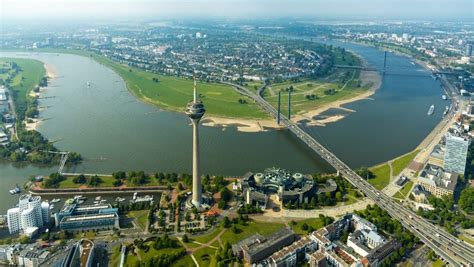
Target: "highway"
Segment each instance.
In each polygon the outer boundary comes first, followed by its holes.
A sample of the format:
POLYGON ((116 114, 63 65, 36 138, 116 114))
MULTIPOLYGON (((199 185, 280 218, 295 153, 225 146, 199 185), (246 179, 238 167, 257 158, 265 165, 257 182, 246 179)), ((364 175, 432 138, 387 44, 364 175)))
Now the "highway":
MULTIPOLYGON (((366 196, 370 198, 381 208, 388 212, 393 218, 397 220, 407 229, 433 250, 439 256, 452 266, 473 266, 474 260, 474 249, 445 231, 432 224, 409 209, 399 204, 390 197, 378 190, 360 176, 332 153, 319 143, 296 123, 285 117, 281 116, 280 122, 290 130, 297 137, 321 157, 334 167, 339 173, 353 185, 361 190, 366 196)), ((221 82, 233 86, 238 92, 251 98, 265 111, 275 118, 277 117, 277 110, 262 97, 242 86, 227 82, 221 82)), ((262 88, 257 91, 261 92, 262 88)))

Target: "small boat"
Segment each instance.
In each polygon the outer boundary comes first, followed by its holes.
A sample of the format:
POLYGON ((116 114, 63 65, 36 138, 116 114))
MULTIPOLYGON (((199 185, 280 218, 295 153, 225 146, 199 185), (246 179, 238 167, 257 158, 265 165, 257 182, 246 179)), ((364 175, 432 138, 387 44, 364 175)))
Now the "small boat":
POLYGON ((447 100, 447 96, 443 94, 442 97, 443 100, 447 100))
POLYGON ((18 183, 15 188, 10 190, 9 189, 10 194, 17 194, 21 192, 21 190, 19 186, 18 187, 18 183))
POLYGON ((106 201, 108 200, 102 199, 98 202, 101 204, 108 202, 106 201))
POLYGON ((77 202, 78 204, 82 204, 86 201, 82 199, 78 199, 77 202))
POLYGON ((133 195, 133 200, 134 200, 138 197, 138 193, 136 191, 133 195))
POLYGON ((118 197, 114 200, 117 202, 121 202, 125 201, 125 198, 119 197, 118 197))
POLYGON ((54 204, 51 204, 49 208, 50 210, 54 209, 54 204))
POLYGON ((82 195, 76 195, 75 194, 74 199, 78 199, 82 198, 82 195))
POLYGON ((449 106, 447 106, 446 105, 445 110, 443 113, 443 117, 447 115, 449 111, 449 106))
POLYGON ((101 196, 97 196, 95 199, 96 201, 100 201, 101 200, 101 196))
POLYGON ((433 114, 435 106, 433 105, 431 105, 428 111, 427 115, 429 115, 429 116, 433 114))
POLYGON ((50 201, 52 203, 56 203, 61 201, 61 199, 57 198, 55 198, 50 201))
POLYGON ((91 85, 90 81, 87 81, 87 87, 90 87, 91 85))
POLYGON ((65 205, 66 204, 70 205, 75 203, 75 200, 72 198, 68 199, 65 201, 65 205))
POLYGON ((94 201, 93 204, 97 205, 97 204, 101 203, 98 201, 94 201))

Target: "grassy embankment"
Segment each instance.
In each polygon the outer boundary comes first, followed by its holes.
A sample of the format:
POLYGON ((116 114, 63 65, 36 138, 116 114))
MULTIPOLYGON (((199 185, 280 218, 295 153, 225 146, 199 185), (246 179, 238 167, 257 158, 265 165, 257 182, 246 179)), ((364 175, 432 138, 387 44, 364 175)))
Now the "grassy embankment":
MULTIPOLYGON (((161 75, 148 72, 142 70, 117 63, 104 56, 98 55, 92 52, 62 49, 42 49, 37 51, 64 53, 74 54, 91 58, 113 70, 123 78, 126 83, 129 90, 137 97, 145 102, 156 105, 163 109, 172 111, 183 112, 187 103, 193 98, 193 81, 189 79, 161 75), (159 82, 154 81, 153 78, 157 78, 159 82)), ((208 117, 212 116, 230 118, 253 119, 265 119, 269 116, 258 108, 254 102, 247 98, 239 94, 230 86, 214 83, 198 82, 197 86, 200 96, 206 107, 208 117), (243 104, 239 103, 239 99, 245 99, 247 103, 243 104)))
POLYGON ((10 69, 4 73, 0 73, 0 79, 5 80, 14 95, 16 111, 19 119, 23 119, 25 113, 27 108, 27 98, 30 93, 39 83, 42 78, 45 77, 46 72, 42 62, 36 60, 30 59, 8 58, 0 58, 0 69, 8 69, 11 61, 15 63, 22 69, 18 73, 14 74, 14 70, 10 69))
MULTIPOLYGON (((370 169, 374 176, 374 178, 369 179, 369 183, 370 183, 375 187, 380 190, 387 186, 390 182, 391 177, 390 172, 390 167, 388 163, 383 163, 385 164, 378 165, 371 168, 370 169)), ((393 176, 395 177, 399 175, 411 162, 415 157, 418 154, 419 150, 415 150, 396 159, 392 163, 393 176)), ((410 180, 400 191, 405 194, 408 194, 411 187, 413 183, 410 180)), ((396 196, 401 196, 397 194, 396 196)))

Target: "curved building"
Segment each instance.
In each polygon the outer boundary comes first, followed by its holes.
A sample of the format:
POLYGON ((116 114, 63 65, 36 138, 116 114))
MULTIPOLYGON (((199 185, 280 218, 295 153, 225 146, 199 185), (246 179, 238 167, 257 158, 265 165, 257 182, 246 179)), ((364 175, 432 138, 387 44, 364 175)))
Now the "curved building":
POLYGON ((257 204, 262 207, 266 206, 268 199, 268 195, 273 194, 277 194, 278 198, 281 202, 293 201, 297 201, 301 203, 307 203, 311 195, 315 193, 315 186, 312 177, 307 176, 300 173, 291 173, 286 170, 278 168, 268 168, 262 173, 247 173, 243 178, 241 182, 246 203, 252 205, 257 204))

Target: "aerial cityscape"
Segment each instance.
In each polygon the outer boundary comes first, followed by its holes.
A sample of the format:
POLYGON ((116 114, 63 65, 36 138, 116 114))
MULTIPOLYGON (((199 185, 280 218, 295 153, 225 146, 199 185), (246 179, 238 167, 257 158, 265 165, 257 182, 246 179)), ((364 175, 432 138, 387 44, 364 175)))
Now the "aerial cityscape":
POLYGON ((122 266, 286 266, 338 267, 433 266, 474 266, 474 127, 474 2, 467 0, 415 0, 359 1, 219 0, 178 1, 125 0, 5 0, 0 2, 0 188, 0 266, 122 266))

